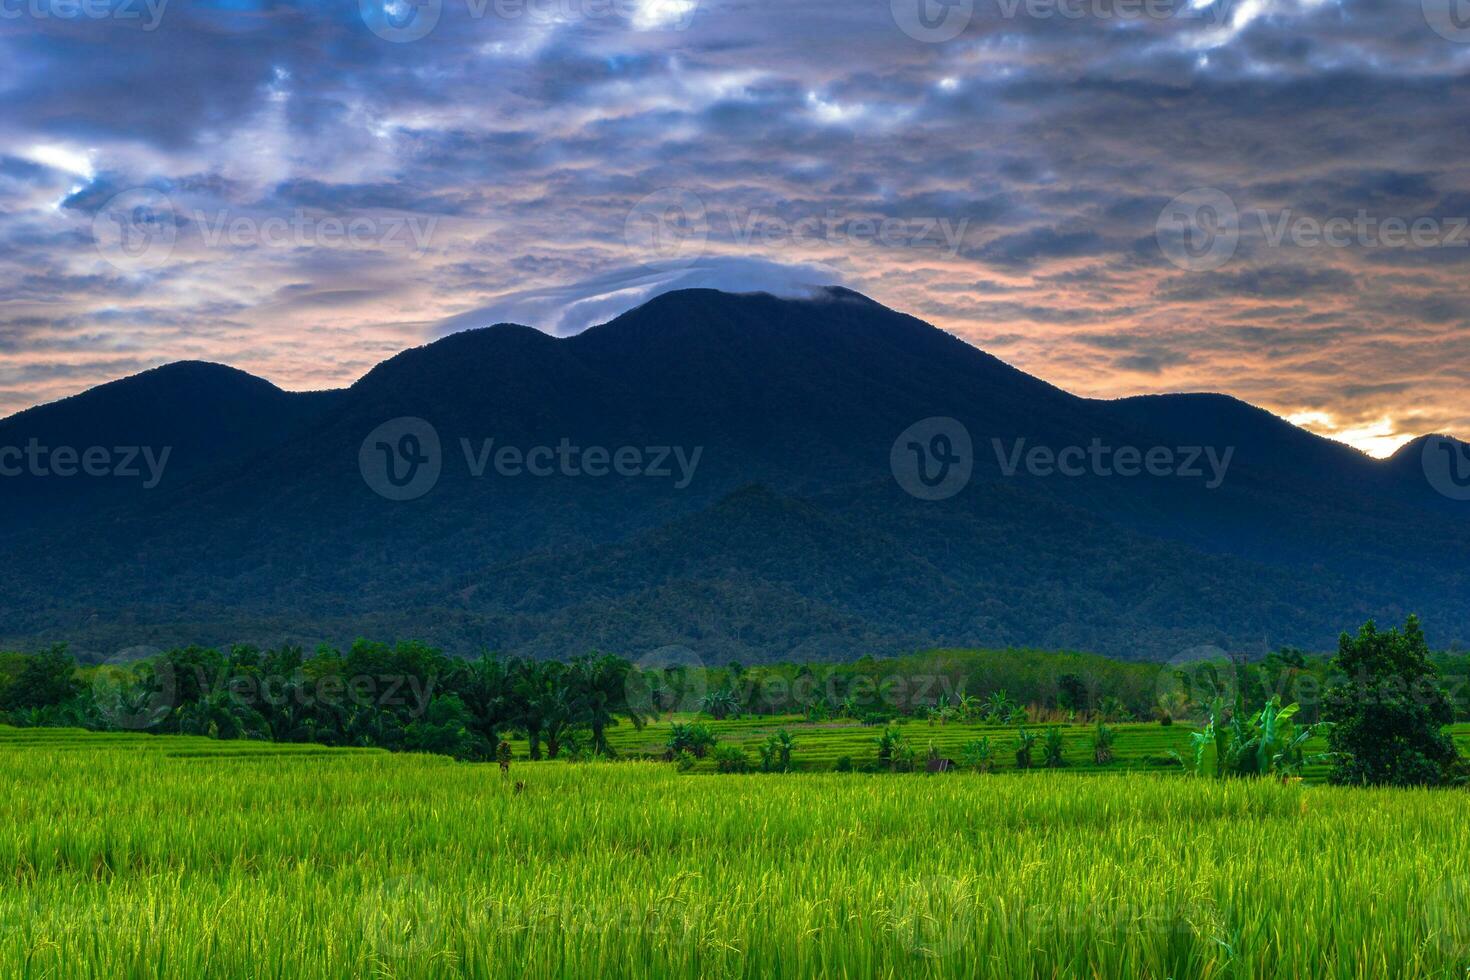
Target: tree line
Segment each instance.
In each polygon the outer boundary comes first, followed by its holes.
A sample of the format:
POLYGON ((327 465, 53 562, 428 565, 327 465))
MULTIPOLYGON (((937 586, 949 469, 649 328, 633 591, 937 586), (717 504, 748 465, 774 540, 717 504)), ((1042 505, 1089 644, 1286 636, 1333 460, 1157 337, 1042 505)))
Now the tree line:
POLYGON ((1332 658, 1284 648, 1253 662, 1221 653, 1162 665, 1029 650, 939 651, 885 660, 865 658, 852 663, 709 667, 675 655, 665 663, 640 663, 595 652, 565 662, 494 656, 463 660, 414 641, 392 645, 359 640, 344 654, 324 646, 308 657, 299 647, 181 648, 125 664, 79 664, 60 646, 30 654, 0 654, 0 720, 23 726, 58 725, 430 752, 467 760, 504 758, 510 737, 526 740, 532 760, 613 756, 607 729, 624 722, 640 727, 658 715, 701 714, 716 720, 750 714, 805 714, 809 720, 839 718, 879 725, 901 715, 1010 724, 1084 722, 1155 721, 1198 725, 1195 770, 1203 769, 1203 745, 1213 739, 1216 770, 1271 771, 1281 763, 1296 767, 1312 732, 1328 736, 1337 782, 1427 784, 1459 781, 1461 762, 1444 728, 1463 714, 1463 677, 1446 679, 1415 617, 1401 630, 1380 631, 1371 621, 1355 635, 1344 634, 1332 658))
POLYGON ((131 663, 78 666, 61 646, 30 655, 6 655, 0 663, 0 709, 11 724, 76 726, 98 730, 128 730, 439 753, 467 760, 492 760, 501 741, 516 735, 528 740, 532 759, 557 758, 569 749, 582 754, 611 754, 606 730, 622 721, 642 726, 645 714, 627 702, 629 661, 595 653, 564 662, 488 656, 471 660, 451 657, 419 643, 384 644, 358 640, 345 655, 325 647, 308 657, 296 646, 264 651, 242 644, 226 651, 197 647, 177 649, 131 663))

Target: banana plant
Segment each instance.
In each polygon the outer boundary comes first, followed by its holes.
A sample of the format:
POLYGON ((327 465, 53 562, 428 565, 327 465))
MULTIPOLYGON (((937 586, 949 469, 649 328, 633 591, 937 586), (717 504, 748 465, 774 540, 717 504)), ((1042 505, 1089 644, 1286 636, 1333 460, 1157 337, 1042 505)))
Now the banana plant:
POLYGON ((1331 753, 1305 753, 1305 746, 1313 738, 1327 730, 1322 724, 1297 728, 1293 720, 1299 711, 1299 704, 1282 707, 1279 697, 1273 696, 1261 710, 1247 717, 1238 705, 1227 722, 1224 717, 1224 700, 1217 697, 1212 701, 1204 728, 1190 735, 1194 750, 1194 773, 1204 775, 1206 750, 1213 744, 1215 751, 1215 777, 1236 776, 1297 775, 1304 766, 1327 760, 1331 753))

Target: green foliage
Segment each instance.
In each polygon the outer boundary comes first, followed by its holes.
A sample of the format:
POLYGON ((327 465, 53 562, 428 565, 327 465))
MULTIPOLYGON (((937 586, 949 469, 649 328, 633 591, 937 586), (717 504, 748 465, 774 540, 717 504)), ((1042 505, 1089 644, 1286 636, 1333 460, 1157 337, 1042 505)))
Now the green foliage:
POLYGON ((984 713, 987 720, 993 723, 1001 723, 1007 721, 1018 706, 1011 700, 1008 694, 1003 688, 992 693, 985 703, 984 713))
POLYGON ((1343 633, 1334 666, 1346 681, 1327 692, 1323 716, 1333 725, 1328 741, 1337 758, 1330 779, 1335 783, 1407 786, 1441 784, 1447 780, 1458 757, 1454 745, 1442 729, 1454 720, 1453 706, 1438 685, 1438 672, 1430 661, 1428 648, 1417 617, 1410 616, 1403 630, 1379 631, 1371 620, 1353 638, 1343 633))
POLYGON ((894 768, 895 758, 905 746, 903 734, 892 728, 884 730, 880 736, 875 740, 877 745, 877 760, 880 768, 894 768))
POLYGON ((1057 679, 1057 703, 1060 708, 1071 711, 1085 711, 1088 706, 1088 698, 1086 685, 1082 677, 1075 673, 1067 672, 1059 675, 1057 679))
POLYGON ((994 755, 991 739, 987 736, 964 743, 960 748, 958 762, 978 773, 988 773, 994 768, 994 755))
POLYGON ((57 707, 72 699, 81 689, 75 676, 76 664, 63 645, 58 645, 27 658, 15 678, 0 688, 0 711, 24 711, 57 707))
POLYGON ((712 716, 715 720, 723 720, 730 717, 738 716, 741 712, 741 703, 734 693, 729 688, 707 693, 701 700, 700 705, 701 710, 712 716))
POLYGON ((1061 768, 1067 765, 1064 755, 1064 740, 1061 728, 1057 726, 1050 726, 1046 731, 1042 744, 1044 765, 1048 768, 1061 768))
POLYGON ((834 771, 839 772, 849 772, 853 771, 853 762, 851 757, 847 755, 842 755, 837 758, 834 767, 834 771))
POLYGON ((1126 721, 1131 719, 1131 713, 1121 699, 1113 695, 1108 695, 1101 698, 1098 705, 1098 715, 1103 721, 1114 722, 1126 721))
POLYGON ((1190 703, 1189 698, 1183 690, 1176 689, 1163 692, 1158 695, 1154 707, 1154 713, 1161 725, 1168 726, 1173 724, 1175 720, 1185 718, 1188 712, 1190 703))
POLYGON ((176 649, 129 664, 90 667, 81 672, 60 648, 21 658, 0 702, 12 720, 24 724, 70 724, 93 728, 200 735, 227 740, 249 739, 383 748, 486 761, 505 735, 524 735, 532 758, 557 757, 569 740, 581 746, 584 736, 592 755, 611 754, 606 732, 625 718, 639 728, 645 720, 627 701, 628 662, 596 653, 564 663, 488 657, 468 661, 450 657, 420 643, 391 645, 359 641, 345 655, 324 647, 308 658, 295 646, 263 651, 243 644, 224 651, 197 647, 176 649))
POLYGON ((760 768, 762 772, 787 772, 791 770, 792 751, 794 746, 794 739, 786 729, 783 728, 768 736, 759 748, 760 760, 760 768))
POLYGON ((917 754, 915 748, 906 741, 902 741, 894 747, 890 768, 895 772, 904 773, 916 771, 917 763, 917 754))
POLYGON ((1093 740, 1093 753, 1095 765, 1106 765, 1112 762, 1114 757, 1114 744, 1116 740, 1116 731, 1102 722, 1099 718, 1095 724, 1093 740))
POLYGON ((1017 731, 1017 745, 1015 753, 1017 769, 1030 769, 1033 763, 1032 754, 1034 745, 1037 740, 1037 736, 1023 727, 1017 731))
POLYGON ((1226 715, 1223 699, 1218 698, 1212 703, 1205 727, 1191 736, 1195 748, 1193 769, 1196 775, 1204 775, 1206 752, 1213 748, 1216 778, 1264 776, 1298 776, 1305 765, 1326 760, 1326 755, 1306 753, 1306 743, 1327 731, 1327 725, 1297 727, 1293 720, 1300 710, 1296 703, 1282 708, 1279 698, 1273 696, 1261 710, 1245 717, 1238 709, 1226 715))
POLYGON ((681 750, 676 753, 673 758, 676 767, 679 772, 688 772, 695 768, 697 761, 695 756, 690 752, 681 750))
POLYGON ((673 723, 666 745, 671 757, 681 752, 688 752, 696 758, 704 758, 718 740, 713 730, 708 725, 701 723, 682 724, 673 723))
POLYGON ((721 773, 744 773, 749 771, 751 767, 750 758, 744 749, 737 745, 727 742, 718 744, 714 749, 712 756, 717 771, 721 773))

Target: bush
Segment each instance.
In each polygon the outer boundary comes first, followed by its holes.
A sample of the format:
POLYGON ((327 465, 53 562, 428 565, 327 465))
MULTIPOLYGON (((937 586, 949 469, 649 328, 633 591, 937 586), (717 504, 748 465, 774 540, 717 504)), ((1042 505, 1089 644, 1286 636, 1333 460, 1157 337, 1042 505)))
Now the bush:
POLYGON ((1032 767, 1032 750, 1037 737, 1034 733, 1028 731, 1024 728, 1020 728, 1017 733, 1017 747, 1015 756, 1018 769, 1028 769, 1032 767))
POLYGON ((1060 727, 1052 726, 1047 729, 1043 745, 1044 765, 1049 768, 1061 768, 1067 765, 1064 755, 1064 739, 1060 727))
POLYGON ((892 761, 892 770, 896 772, 913 772, 916 767, 916 751, 910 744, 902 743, 894 749, 892 761))
POLYGON ((788 731, 783 728, 768 736, 759 749, 761 772, 789 772, 791 768, 791 757, 794 746, 794 740, 788 731))
POLYGON ((680 751, 675 754, 673 761, 678 771, 682 773, 686 773, 692 770, 695 766, 697 761, 693 754, 687 751, 680 751))
POLYGON ((59 706, 76 695, 82 687, 75 677, 76 666, 72 657, 66 653, 64 646, 59 645, 27 658, 18 676, 0 691, 0 710, 21 711, 59 706))
POLYGON ((713 757, 717 771, 721 773, 744 773, 749 771, 751 767, 751 761, 744 749, 731 743, 721 743, 714 748, 713 757))
POLYGON ((989 773, 994 767, 993 749, 989 737, 983 737, 979 739, 967 742, 961 746, 959 762, 978 773, 989 773))
POLYGON ((702 723, 684 724, 676 723, 671 726, 666 748, 671 758, 683 751, 688 751, 697 758, 704 758, 717 739, 715 733, 709 726, 702 723))
POLYGON ((903 734, 893 729, 885 729, 883 733, 875 740, 877 745, 877 760, 880 768, 893 768, 896 754, 902 749, 904 743, 903 734))
POLYGON ((851 772, 853 769, 853 763, 850 756, 842 755, 836 761, 834 771, 839 772, 851 772))
POLYGON ((1114 759, 1113 746, 1116 739, 1116 732, 1100 720, 1096 722, 1093 740, 1093 751, 1095 764, 1104 765, 1111 763, 1114 759))
POLYGON ((1402 631, 1379 632, 1371 620, 1353 638, 1343 633, 1333 665, 1346 682, 1330 690, 1324 700, 1324 718, 1332 726, 1327 736, 1336 761, 1329 777, 1334 784, 1410 786, 1446 783, 1457 760, 1457 752, 1443 728, 1453 721, 1453 706, 1438 684, 1438 672, 1430 661, 1428 648, 1417 618, 1411 615, 1402 631))

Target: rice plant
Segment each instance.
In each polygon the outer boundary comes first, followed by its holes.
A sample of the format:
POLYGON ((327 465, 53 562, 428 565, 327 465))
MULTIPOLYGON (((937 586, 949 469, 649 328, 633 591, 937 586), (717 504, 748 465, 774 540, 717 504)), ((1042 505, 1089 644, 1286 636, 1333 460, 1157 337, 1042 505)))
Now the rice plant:
POLYGON ((1456 791, 1345 788, 1266 780, 1194 780, 1155 772, 1093 776, 1039 770, 988 779, 804 772, 738 778, 680 773, 666 762, 516 762, 510 781, 493 764, 461 764, 443 757, 262 743, 48 731, 31 738, 0 728, 0 977, 497 978, 909 977, 1032 978, 1462 977, 1470 963, 1470 851, 1465 798, 1456 791))

